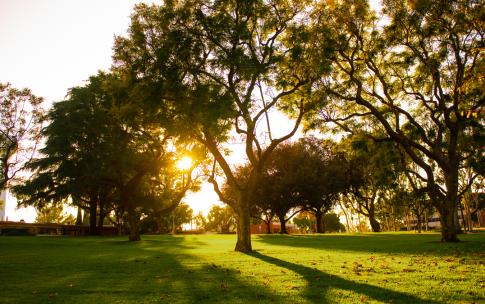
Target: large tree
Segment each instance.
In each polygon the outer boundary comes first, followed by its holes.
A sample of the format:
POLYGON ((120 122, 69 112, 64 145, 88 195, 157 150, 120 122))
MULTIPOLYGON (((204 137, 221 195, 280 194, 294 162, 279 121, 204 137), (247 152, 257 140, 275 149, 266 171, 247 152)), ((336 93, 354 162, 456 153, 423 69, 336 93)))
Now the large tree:
POLYGON ((0 82, 0 191, 7 187, 9 182, 15 178, 20 170, 24 168, 25 164, 35 156, 36 149, 41 137, 40 134, 44 118, 43 99, 34 95, 29 89, 18 90, 14 88, 8 83, 4 84, 0 82))
MULTIPOLYGON (((114 209, 120 218, 126 212, 130 228, 130 240, 139 240, 139 217, 142 212, 152 212, 160 214, 175 209, 185 194, 193 185, 192 172, 199 162, 194 162, 194 166, 181 171, 175 165, 177 157, 175 151, 182 154, 183 149, 166 130, 160 122, 153 122, 152 116, 140 114, 135 94, 120 75, 101 73, 90 78, 85 86, 72 88, 66 100, 55 104, 49 113, 50 123, 43 132, 46 142, 39 158, 33 161, 28 167, 35 173, 27 183, 14 188, 21 199, 21 204, 41 206, 51 201, 60 202, 69 198, 77 205, 89 211, 90 233, 97 233, 96 225, 102 226, 104 218, 114 209)), ((192 148, 194 158, 201 158, 196 148, 192 148)))
POLYGON ((108 199, 113 193, 113 188, 106 182, 111 172, 107 167, 110 152, 115 144, 111 141, 121 134, 115 130, 113 117, 108 114, 111 105, 102 87, 106 74, 91 78, 84 87, 76 87, 71 89, 66 100, 54 104, 47 116, 50 124, 41 132, 45 139, 45 146, 39 151, 40 155, 27 166, 33 173, 32 179, 14 188, 21 205, 35 205, 38 209, 51 202, 62 202, 71 197, 73 203, 85 209, 89 214, 91 234, 97 234, 96 221, 98 210, 103 213, 108 203, 108 199))
MULTIPOLYGON (((181 1, 167 1, 162 5, 139 5, 135 8, 127 38, 117 37, 114 49, 115 68, 125 71, 145 94, 146 103, 172 118, 177 131, 205 145, 213 156, 215 163, 222 171, 231 187, 235 189, 237 198, 231 206, 237 214, 237 251, 248 252, 252 250, 250 235, 250 210, 254 200, 254 191, 259 182, 265 162, 277 146, 296 132, 305 111, 305 104, 312 87, 314 76, 313 67, 306 63, 309 58, 307 51, 309 38, 305 26, 308 15, 307 1, 248 1, 244 0, 216 1, 185 0, 181 1), (242 183, 236 179, 234 168, 228 160, 225 144, 232 129, 242 142, 251 167, 248 180, 242 183), (293 126, 281 137, 276 138, 272 132, 269 112, 281 105, 284 99, 287 108, 293 108, 298 114, 293 126), (259 123, 266 120, 267 124, 259 123)), ((222 195, 216 178, 210 178, 216 192, 222 195)))
POLYGON ((485 31, 483 27, 483 7, 479 2, 471 0, 418 0, 414 1, 394 0, 383 0, 382 17, 370 10, 366 0, 349 0, 334 3, 321 9, 314 37, 326 46, 332 41, 335 48, 331 75, 322 79, 320 86, 327 102, 320 112, 319 118, 326 122, 333 122, 351 132, 357 128, 366 128, 365 122, 378 123, 389 139, 398 144, 420 169, 410 173, 425 182, 428 196, 441 215, 442 231, 442 240, 448 242, 458 241, 455 221, 459 196, 458 172, 467 159, 474 157, 476 150, 470 149, 465 140, 476 122, 483 125, 483 115, 475 115, 484 108, 484 79, 480 74, 484 67, 483 47, 485 31), (319 26, 334 28, 333 32, 318 30, 319 26))
POLYGON ((326 213, 330 211, 343 193, 347 193, 356 182, 354 174, 354 170, 350 167, 351 163, 346 159, 344 154, 338 151, 336 142, 328 140, 324 141, 311 137, 300 140, 296 145, 300 147, 301 158, 296 162, 297 167, 294 173, 297 173, 298 192, 301 197, 300 203, 302 207, 311 212, 316 217, 316 233, 325 233, 325 225, 323 220, 326 213))

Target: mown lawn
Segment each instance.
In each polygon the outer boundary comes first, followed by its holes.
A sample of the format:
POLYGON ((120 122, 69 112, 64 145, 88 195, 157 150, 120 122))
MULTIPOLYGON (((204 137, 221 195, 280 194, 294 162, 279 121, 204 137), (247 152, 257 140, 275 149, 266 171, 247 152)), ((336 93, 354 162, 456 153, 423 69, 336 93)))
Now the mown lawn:
POLYGON ((485 232, 460 236, 463 242, 456 244, 439 243, 439 234, 382 233, 378 234, 342 234, 311 236, 295 236, 263 235, 253 236, 254 254, 234 253, 235 235, 167 236, 143 236, 143 242, 129 243, 125 237, 0 237, 0 303, 485 303, 485 232))

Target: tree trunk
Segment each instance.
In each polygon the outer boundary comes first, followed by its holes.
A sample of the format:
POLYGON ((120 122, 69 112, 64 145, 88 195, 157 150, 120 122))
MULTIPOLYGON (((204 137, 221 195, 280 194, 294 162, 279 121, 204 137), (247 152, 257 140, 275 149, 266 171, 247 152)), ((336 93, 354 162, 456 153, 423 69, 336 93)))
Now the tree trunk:
POLYGON ((240 200, 236 211, 237 215, 237 240, 235 248, 235 251, 248 253, 252 251, 251 241, 250 222, 250 210, 248 201, 247 196, 243 195, 240 200))
POLYGON ((76 225, 80 226, 81 225, 82 225, 83 220, 82 211, 80 207, 77 207, 77 210, 76 225))
POLYGON ((325 229, 323 219, 323 212, 322 212, 318 210, 318 211, 315 212, 316 222, 316 232, 319 233, 325 233, 325 229))
POLYGON ((463 230, 465 233, 468 229, 467 221, 466 221, 464 213, 463 206, 460 205, 460 214, 461 212, 462 224, 463 230))
POLYGON ((280 229, 280 234, 288 234, 286 227, 286 221, 283 215, 283 217, 278 219, 280 219, 280 224, 281 228, 280 229))
POLYGON ((117 208, 116 207, 115 212, 116 224, 118 232, 118 234, 120 237, 123 233, 123 229, 122 216, 123 212, 122 212, 117 208))
POLYGON ((264 221, 266 226, 266 234, 272 234, 271 227, 271 220, 267 220, 269 221, 264 221))
POLYGON ((89 223, 89 235, 96 235, 98 234, 96 222, 97 212, 97 202, 93 201, 91 201, 90 204, 89 223))
POLYGON ((99 234, 101 234, 103 229, 103 225, 106 214, 105 213, 101 208, 100 210, 98 220, 98 221, 97 225, 99 234))
POLYGON ((422 228, 421 226, 422 224, 421 217, 417 212, 416 216, 417 214, 417 225, 418 233, 421 233, 422 228))
POLYGON ((351 228, 350 224, 349 217, 346 210, 343 208, 342 204, 339 203, 340 208, 344 214, 346 220, 347 232, 351 232, 351 228))
POLYGON ((441 226, 442 242, 459 242, 457 235, 457 218, 458 196, 458 166, 451 166, 457 170, 452 170, 446 174, 445 178, 445 182, 447 191, 446 195, 440 204, 438 201, 437 208, 440 213, 441 221, 441 226))
POLYGON ((134 210, 128 210, 127 219, 128 217, 129 231, 129 241, 139 241, 141 240, 140 233, 140 225, 139 218, 134 210))
POLYGON ((378 221, 373 217, 369 217, 370 224, 373 232, 380 232, 380 225, 378 221))
POLYGON ((375 207, 371 206, 368 211, 369 211, 368 214, 370 224, 373 232, 380 232, 381 230, 380 223, 375 219, 375 215, 374 208, 375 207))
POLYGON ((457 234, 456 229, 455 218, 454 213, 456 212, 456 208, 446 208, 446 206, 445 206, 438 211, 440 211, 441 223, 441 231, 442 239, 440 239, 444 242, 458 242, 457 234))

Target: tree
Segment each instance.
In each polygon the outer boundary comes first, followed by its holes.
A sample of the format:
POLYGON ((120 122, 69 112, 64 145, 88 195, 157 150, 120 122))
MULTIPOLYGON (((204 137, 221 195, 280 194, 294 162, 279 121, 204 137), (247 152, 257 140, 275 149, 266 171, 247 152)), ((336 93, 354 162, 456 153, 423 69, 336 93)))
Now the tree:
POLYGON ((203 215, 201 211, 199 211, 199 213, 195 216, 192 219, 197 231, 202 233, 206 231, 207 224, 207 220, 205 216, 203 215))
MULTIPOLYGON (((250 210, 255 198, 254 193, 266 161, 277 146, 295 133, 306 110, 306 102, 311 92, 314 75, 306 61, 309 57, 307 53, 308 39, 305 22, 307 13, 306 1, 271 2, 234 0, 230 1, 208 1, 186 0, 182 1, 167 1, 161 6, 138 5, 135 9, 127 38, 117 37, 115 45, 115 67, 126 72, 144 93, 146 103, 173 119, 174 129, 192 139, 205 145, 214 158, 214 162, 222 171, 227 181, 236 191, 237 199, 231 206, 237 214, 237 251, 248 252, 252 250, 250 235, 250 210), (226 158, 224 143, 233 129, 244 143, 246 155, 251 165, 249 179, 242 184, 236 179, 234 169, 226 158), (294 108, 298 114, 293 126, 286 134, 278 138, 273 137, 269 112, 283 105, 284 99, 286 109, 294 108), (258 123, 267 119, 266 130, 258 123)), ((225 201, 216 179, 213 175, 210 179, 221 199, 225 201)))
MULTIPOLYGON (((118 74, 99 73, 88 81, 85 86, 71 89, 67 100, 55 104, 49 114, 50 123, 42 133, 46 138, 46 146, 40 151, 43 155, 28 166, 34 172, 33 179, 14 189, 21 197, 21 204, 41 206, 48 202, 71 198, 74 204, 89 210, 90 234, 97 234, 96 224, 101 227, 106 216, 113 210, 121 217, 126 213, 130 229, 129 240, 139 240, 139 216, 144 212, 168 213, 177 207, 188 189, 194 186, 192 172, 200 161, 195 161, 193 166, 182 172, 175 167, 177 156, 170 150, 177 147, 179 153, 183 152, 182 148, 159 122, 154 122, 152 116, 144 115, 142 118, 138 110, 136 94, 118 74)), ((203 151, 192 145, 191 149, 194 153, 194 160, 201 156, 196 151, 203 151)))
POLYGON ((309 137, 300 140, 297 144, 301 146, 301 159, 296 162, 298 166, 298 176, 296 180, 299 184, 298 191, 302 199, 302 206, 307 210, 314 214, 316 221, 316 233, 325 233, 324 217, 334 206, 341 194, 348 192, 351 188, 353 182, 352 170, 349 162, 345 159, 344 154, 337 150, 337 145, 333 142, 328 140, 322 141, 315 138, 309 137))
MULTIPOLYGON (((108 197, 113 194, 113 187, 107 182, 108 176, 113 171, 108 169, 109 153, 118 141, 120 132, 115 131, 114 117, 109 115, 111 104, 103 87, 103 83, 108 76, 103 73, 95 77, 91 77, 85 86, 72 88, 66 100, 54 104, 47 116, 49 124, 42 132, 42 136, 46 139, 44 147, 39 151, 40 155, 26 166, 33 172, 32 179, 14 188, 21 205, 33 205, 39 208, 52 201, 60 202, 71 197, 74 203, 89 212, 90 228, 90 234, 97 234, 96 221, 99 208, 100 214, 106 214, 104 207, 108 205, 108 197)), ((101 215, 98 225, 103 222, 101 215)))
POLYGON ((307 233, 314 231, 315 231, 316 223, 315 218, 313 214, 305 211, 302 211, 295 216, 292 221, 299 229, 304 231, 307 233))
POLYGON ((345 227, 340 221, 339 217, 334 213, 328 213, 324 215, 323 220, 325 227, 325 231, 330 232, 340 232, 345 231, 345 227))
POLYGON ((63 208, 63 204, 53 204, 51 203, 37 208, 37 215, 35 221, 37 223, 49 223, 64 224, 71 225, 75 223, 76 219, 72 214, 65 214, 63 208))
POLYGON ((349 171, 350 178, 352 179, 350 191, 346 194, 351 207, 358 213, 363 215, 368 218, 373 232, 381 232, 381 225, 377 219, 379 217, 380 207, 391 199, 386 195, 389 190, 398 188, 397 180, 399 175, 402 171, 400 155, 399 153, 391 142, 376 142, 364 136, 359 135, 355 135, 342 140, 339 147, 348 154, 350 164, 349 171))
POLYGON ((146 231, 160 233, 169 233, 175 234, 182 230, 182 225, 192 222, 193 211, 190 206, 182 202, 178 204, 176 208, 169 213, 166 213, 163 215, 152 213, 148 213, 146 218, 141 221, 141 230, 146 231))
POLYGON ((335 47, 331 74, 322 78, 321 85, 322 95, 328 98, 321 101, 324 109, 318 113, 322 121, 335 123, 351 133, 356 127, 365 128, 364 122, 375 121, 389 139, 398 144, 419 168, 413 175, 426 182, 427 194, 441 215, 442 241, 451 242, 457 241, 455 216, 460 195, 459 191, 458 172, 468 158, 472 158, 476 152, 466 144, 466 138, 476 126, 473 122, 479 120, 483 125, 483 118, 473 114, 480 110, 484 103, 483 94, 484 78, 479 75, 484 66, 483 47, 484 29, 481 25, 482 7, 478 2, 471 0, 448 1, 434 0, 405 1, 399 0, 384 0, 381 20, 387 17, 388 23, 380 23, 374 12, 370 11, 368 3, 362 0, 350 0, 334 3, 323 9, 315 22, 315 39, 323 43, 322 49, 330 44, 335 47), (334 32, 324 31, 320 27, 324 29, 333 28, 334 32))
POLYGON ((5 189, 8 185, 24 167, 26 163, 34 157, 40 138, 40 133, 44 119, 43 99, 32 94, 32 92, 28 89, 19 90, 14 88, 8 83, 4 84, 0 83, 0 190, 5 189))
POLYGON ((275 212, 271 209, 271 204, 268 204, 270 203, 266 201, 262 201, 257 203, 252 207, 251 211, 251 215, 255 221, 259 223, 264 222, 266 227, 266 234, 271 234, 272 232, 271 227, 271 223, 272 223, 275 216, 275 212))
POLYGON ((217 205, 213 205, 210 210, 207 216, 207 230, 213 230, 222 233, 228 233, 234 231, 236 224, 236 216, 230 206, 221 207, 217 205))

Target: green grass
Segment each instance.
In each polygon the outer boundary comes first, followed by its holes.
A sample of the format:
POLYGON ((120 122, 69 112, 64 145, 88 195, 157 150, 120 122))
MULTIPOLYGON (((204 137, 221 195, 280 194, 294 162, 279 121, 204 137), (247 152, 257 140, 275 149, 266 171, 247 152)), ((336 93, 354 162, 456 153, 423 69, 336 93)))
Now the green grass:
POLYGON ((235 235, 166 236, 143 236, 143 241, 131 244, 123 237, 0 237, 0 303, 485 303, 485 233, 461 235, 463 242, 455 244, 440 244, 438 234, 411 234, 384 233, 380 234, 341 234, 314 236, 293 236, 265 235, 253 236, 254 254, 234 253, 235 235))

